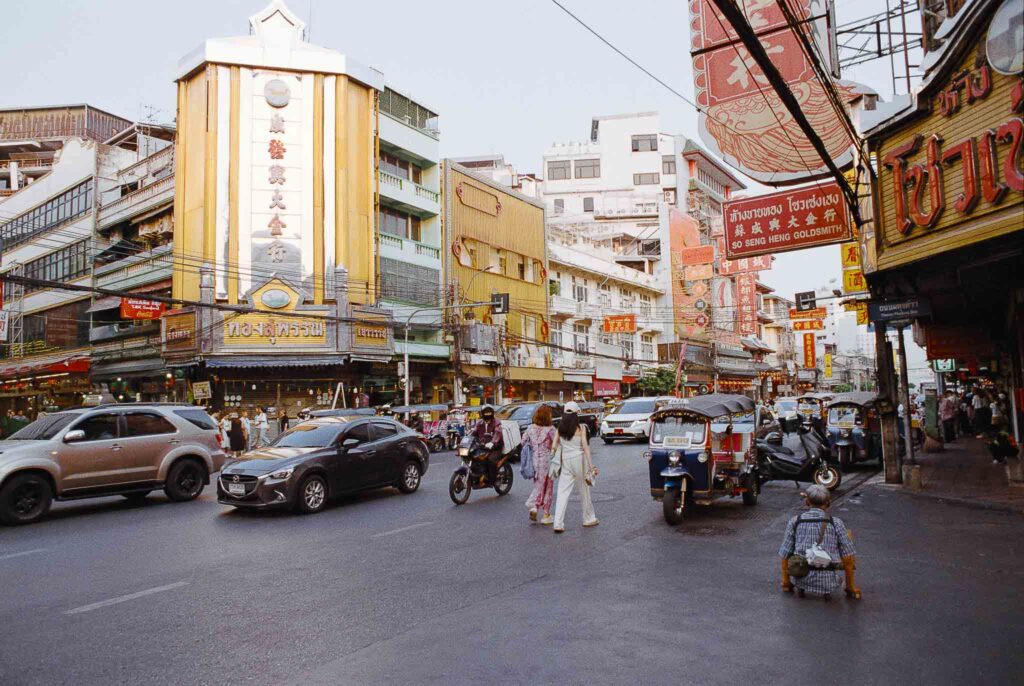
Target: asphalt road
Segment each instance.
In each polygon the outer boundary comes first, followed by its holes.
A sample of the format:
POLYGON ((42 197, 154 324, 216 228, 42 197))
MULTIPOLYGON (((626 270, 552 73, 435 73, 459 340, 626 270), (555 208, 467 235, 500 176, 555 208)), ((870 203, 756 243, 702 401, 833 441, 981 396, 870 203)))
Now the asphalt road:
POLYGON ((696 510, 680 527, 667 527, 650 497, 641 445, 604 446, 594 441, 595 460, 602 472, 593 495, 601 526, 582 530, 578 503, 571 504, 565 535, 528 522, 523 503, 530 489, 519 479, 507 498, 476 491, 467 506, 455 507, 447 497, 447 482, 456 460, 450 452, 436 456, 419 492, 405 497, 390 488, 341 502, 316 516, 240 512, 217 504, 211 487, 196 503, 174 504, 156 495, 139 508, 117 498, 57 505, 48 520, 30 527, 0 529, 0 680, 2 684, 485 683, 780 683, 1012 683, 1024 672, 1019 638, 1024 630, 1023 518, 944 505, 868 484, 872 469, 848 476, 834 513, 844 518, 858 540, 862 602, 799 599, 779 592, 777 549, 786 519, 800 503, 794 484, 770 484, 754 509, 731 500, 696 510))

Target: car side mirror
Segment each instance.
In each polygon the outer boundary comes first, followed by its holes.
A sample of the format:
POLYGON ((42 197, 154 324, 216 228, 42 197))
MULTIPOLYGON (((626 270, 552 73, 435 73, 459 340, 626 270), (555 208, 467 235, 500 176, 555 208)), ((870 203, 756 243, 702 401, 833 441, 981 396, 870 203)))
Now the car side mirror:
POLYGON ((340 447, 345 450, 358 446, 360 443, 358 439, 352 438, 346 438, 342 443, 340 447))
POLYGON ((86 438, 86 433, 82 430, 71 430, 64 435, 63 440, 66 443, 70 443, 82 441, 86 438))

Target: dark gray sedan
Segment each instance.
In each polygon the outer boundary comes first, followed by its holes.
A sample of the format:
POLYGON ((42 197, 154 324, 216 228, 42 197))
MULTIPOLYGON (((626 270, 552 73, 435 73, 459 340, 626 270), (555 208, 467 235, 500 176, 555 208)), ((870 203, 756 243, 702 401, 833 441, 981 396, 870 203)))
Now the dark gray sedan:
POLYGON ((223 504, 246 508, 290 507, 301 513, 320 512, 329 499, 343 494, 381 487, 394 486, 404 493, 416 492, 429 465, 429 449, 423 437, 395 421, 380 417, 319 417, 302 423, 278 437, 270 447, 249 452, 228 464, 222 471, 217 483, 218 501, 223 504))

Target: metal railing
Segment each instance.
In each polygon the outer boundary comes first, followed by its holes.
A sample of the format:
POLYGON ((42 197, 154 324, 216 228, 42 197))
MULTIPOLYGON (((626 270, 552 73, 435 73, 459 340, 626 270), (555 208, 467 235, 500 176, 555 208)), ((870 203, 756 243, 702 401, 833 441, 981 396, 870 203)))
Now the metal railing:
POLYGON ((417 196, 433 203, 439 203, 439 193, 422 186, 411 181, 379 169, 379 179, 381 184, 393 187, 403 191, 407 189, 407 185, 412 188, 413 193, 417 196))
POLYGON ((435 259, 440 259, 440 249, 420 242, 386 233, 380 233, 381 246, 389 246, 404 253, 410 253, 435 259))

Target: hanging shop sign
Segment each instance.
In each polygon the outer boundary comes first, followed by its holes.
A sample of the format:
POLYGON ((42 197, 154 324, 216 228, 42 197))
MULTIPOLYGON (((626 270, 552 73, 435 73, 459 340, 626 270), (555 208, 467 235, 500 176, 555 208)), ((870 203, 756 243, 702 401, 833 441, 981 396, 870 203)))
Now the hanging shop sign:
POLYGON ((611 315, 603 317, 603 324, 602 329, 604 333, 636 333, 636 315, 631 314, 625 315, 611 315))
POLYGON ((805 333, 803 337, 804 363, 805 368, 812 369, 816 367, 816 360, 815 335, 812 333, 805 333))
POLYGON ((934 359, 931 363, 933 371, 939 373, 952 372, 956 371, 956 360, 951 358, 945 358, 943 359, 934 359))
POLYGON ((797 320, 792 322, 794 332, 795 331, 810 331, 821 330, 825 329, 823 320, 817 319, 812 320, 797 320))
POLYGON ((354 325, 354 331, 355 345, 359 346, 382 347, 386 347, 388 343, 389 326, 382 324, 359 322, 354 325))
POLYGON ((824 354, 823 368, 824 376, 827 378, 832 378, 833 374, 833 354, 824 354))
POLYGON ((192 392, 194 400, 208 400, 212 399, 212 391, 210 381, 197 381, 192 384, 192 392))
MULTIPOLYGON (((690 29, 695 91, 701 110, 698 122, 702 140, 726 162, 759 182, 771 185, 785 185, 827 176, 828 171, 810 142, 781 105, 764 75, 712 0, 690 0, 690 29)), ((769 56, 837 165, 844 166, 851 162, 851 139, 814 70, 796 31, 801 31, 816 44, 822 55, 831 56, 832 31, 827 20, 829 10, 825 0, 797 0, 789 4, 797 16, 810 19, 792 29, 776 2, 743 2, 743 10, 769 56)), ((856 85, 843 81, 836 81, 841 98, 853 92, 856 85)))
POLYGON ((733 275, 745 272, 770 270, 775 257, 769 254, 733 260, 727 258, 724 236, 716 238, 718 262, 718 273, 723 276, 733 275))
POLYGON ((593 393, 595 397, 615 397, 621 395, 621 385, 619 381, 594 379, 593 384, 593 393))
POLYGON ((276 317, 270 314, 250 314, 231 319, 224 324, 224 346, 268 346, 278 348, 284 348, 289 346, 310 347, 322 346, 326 344, 326 322, 322 319, 306 319, 287 317, 276 317))
POLYGON ((0 342, 7 342, 8 338, 9 320, 10 310, 0 310, 0 342))
POLYGON ((174 310, 165 312, 161 318, 162 334, 162 347, 164 353, 187 353, 195 350, 197 345, 196 336, 196 312, 192 310, 174 310))
POLYGON ((827 312, 826 308, 816 308, 809 310, 789 309, 789 317, 794 320, 801 319, 822 319, 827 316, 827 312))
POLYGON ((837 183, 832 182, 804 188, 725 202, 723 209, 726 256, 731 259, 789 251, 850 241, 852 237, 851 224, 846 200, 837 183))
POLYGON ((990 358, 994 352, 994 347, 988 332, 978 327, 966 327, 935 325, 930 325, 925 328, 927 359, 931 360, 948 358, 976 360, 990 358))
POLYGON ((868 304, 868 310, 869 320, 873 322, 904 321, 909 321, 931 315, 930 302, 924 298, 917 297, 904 299, 896 301, 873 301, 868 304))
POLYGON ((122 319, 137 320, 150 320, 159 319, 167 307, 164 303, 140 298, 132 298, 122 297, 120 305, 120 315, 122 319))
POLYGON ((737 311, 736 332, 741 336, 749 336, 757 333, 757 322, 756 273, 747 272, 736 276, 737 311))
POLYGON ((709 321, 706 311, 696 307, 698 301, 706 302, 714 272, 714 264, 684 264, 683 255, 685 250, 705 248, 701 244, 701 228, 699 223, 691 217, 673 207, 669 209, 669 250, 671 257, 672 308, 674 334, 678 339, 683 340, 704 334, 709 321))
MULTIPOLYGON (((872 147, 877 150, 878 188, 877 269, 888 269, 1021 229, 1024 188, 1024 92, 1019 76, 1001 74, 989 64, 984 42, 979 35, 974 48, 954 66, 948 79, 927 84, 916 100, 919 110, 912 122, 876 135, 872 147)), ((1015 9, 1019 20, 1019 0, 1015 9)))
POLYGON ((713 245, 703 245, 694 247, 686 247, 682 248, 681 253, 682 263, 685 265, 696 265, 713 264, 715 257, 715 249, 713 245))
POLYGON ((852 293, 862 293, 867 290, 867 286, 864 274, 860 269, 845 269, 843 272, 843 292, 847 294, 852 293))

